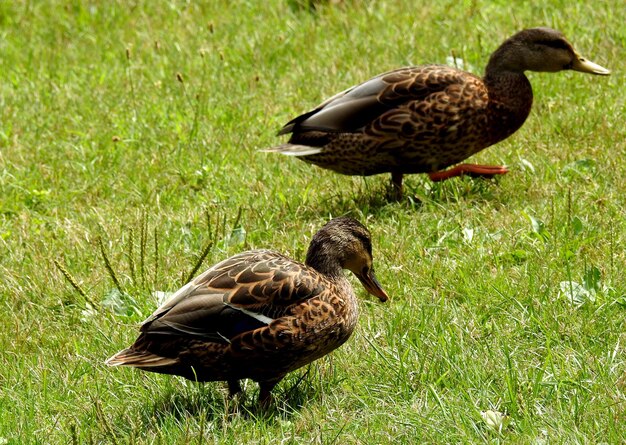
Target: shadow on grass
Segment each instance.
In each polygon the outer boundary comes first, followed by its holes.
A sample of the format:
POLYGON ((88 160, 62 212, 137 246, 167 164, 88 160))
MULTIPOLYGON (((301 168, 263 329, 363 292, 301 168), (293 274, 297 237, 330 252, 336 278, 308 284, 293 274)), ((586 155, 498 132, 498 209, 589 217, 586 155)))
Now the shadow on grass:
POLYGON ((152 424, 161 425, 172 419, 181 420, 191 417, 198 417, 202 416, 209 420, 216 420, 221 418, 226 410, 227 403, 222 393, 218 390, 218 386, 213 383, 188 384, 187 388, 179 388, 171 386, 165 391, 154 398, 146 402, 142 411, 143 422, 146 427, 152 424))
POLYGON ((295 382, 291 381, 276 388, 273 393, 274 403, 267 410, 258 405, 258 388, 256 383, 250 381, 246 389, 240 396, 233 398, 228 397, 225 391, 219 391, 221 382, 198 384, 196 388, 186 391, 169 390, 151 403, 145 404, 144 420, 147 424, 152 423, 161 424, 173 418, 179 420, 191 417, 204 417, 209 421, 223 422, 233 415, 238 415, 249 420, 260 419, 268 420, 277 417, 286 420, 299 411, 306 405, 314 402, 319 394, 315 388, 306 382, 308 372, 304 372, 295 382))
POLYGON ((420 178, 407 181, 405 185, 404 196, 398 200, 390 196, 391 189, 388 184, 379 182, 372 186, 367 179, 363 182, 363 186, 354 191, 338 190, 316 201, 309 202, 306 207, 300 210, 299 215, 305 218, 312 218, 324 214, 331 214, 335 216, 345 215, 358 217, 362 215, 371 215, 376 218, 384 219, 395 214, 399 207, 411 211, 430 211, 435 207, 461 202, 466 202, 468 206, 483 202, 499 202, 499 178, 490 179, 463 177, 441 182, 434 183, 421 175, 412 175, 412 178, 420 178))
POLYGON ((192 383, 177 385, 175 378, 166 388, 145 401, 136 416, 128 412, 117 417, 109 431, 119 438, 143 435, 145 431, 160 431, 176 425, 184 429, 196 424, 191 430, 197 429, 204 430, 209 424, 213 430, 220 430, 236 419, 242 419, 248 421, 270 423, 290 419, 306 406, 320 402, 322 395, 309 366, 302 372, 297 372, 289 376, 273 390, 274 402, 267 410, 258 406, 258 384, 248 381, 242 394, 234 399, 229 398, 226 394, 224 382, 192 383), (136 418, 137 422, 129 422, 129 414, 136 418))

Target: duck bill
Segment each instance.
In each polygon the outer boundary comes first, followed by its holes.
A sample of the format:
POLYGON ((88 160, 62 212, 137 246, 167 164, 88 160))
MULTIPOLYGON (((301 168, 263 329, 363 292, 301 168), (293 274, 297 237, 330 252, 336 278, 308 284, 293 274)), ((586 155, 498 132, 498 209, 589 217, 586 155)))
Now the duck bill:
POLYGON ((577 55, 576 59, 572 63, 571 69, 576 71, 598 75, 609 75, 610 71, 603 67, 595 63, 588 60, 581 56, 577 55))
POLYGON ((382 287, 376 278, 374 272, 370 269, 368 273, 364 275, 357 275, 362 284, 369 293, 379 298, 380 302, 386 302, 389 298, 387 294, 382 287))

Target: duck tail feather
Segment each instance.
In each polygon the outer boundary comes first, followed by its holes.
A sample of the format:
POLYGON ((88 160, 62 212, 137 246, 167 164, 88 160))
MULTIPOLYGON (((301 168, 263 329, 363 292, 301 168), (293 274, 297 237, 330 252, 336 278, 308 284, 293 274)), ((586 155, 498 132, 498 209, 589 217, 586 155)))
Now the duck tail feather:
POLYGON ((109 366, 126 366, 146 368, 151 367, 160 367, 173 365, 178 363, 178 359, 164 357, 145 351, 141 351, 130 348, 128 348, 117 353, 104 362, 109 366))
POLYGON ((319 147, 314 147, 303 145, 299 145, 287 143, 278 146, 261 150, 263 152, 269 152, 280 153, 284 155, 291 156, 306 156, 311 155, 318 154, 323 150, 319 147))

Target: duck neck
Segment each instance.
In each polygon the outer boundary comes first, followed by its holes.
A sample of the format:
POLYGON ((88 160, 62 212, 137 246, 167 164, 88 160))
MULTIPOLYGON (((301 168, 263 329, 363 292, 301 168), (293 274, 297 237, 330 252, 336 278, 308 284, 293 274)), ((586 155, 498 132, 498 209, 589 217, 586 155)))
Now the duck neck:
POLYGON ((338 256, 338 252, 332 250, 330 246, 326 244, 322 244, 312 243, 307 253, 305 264, 313 268, 324 275, 334 278, 344 277, 342 264, 338 256))
POLYGON ((528 79, 523 72, 493 70, 489 71, 489 66, 483 79, 489 93, 490 102, 494 100, 512 106, 526 105, 529 110, 532 103, 533 97, 532 88, 528 79))
POLYGON ((490 127, 494 130, 492 144, 497 142, 509 136, 522 126, 530 112, 533 100, 533 92, 529 81, 522 71, 506 70, 497 69, 497 65, 492 65, 493 60, 491 60, 483 80, 488 91, 489 101, 489 108, 493 109, 492 117, 494 121, 490 123, 490 127))
POLYGON ((520 52, 519 44, 516 40, 511 38, 504 42, 491 56, 485 70, 484 82, 488 90, 489 99, 499 110, 511 115, 520 126, 529 114, 533 99, 532 89, 530 83, 524 73, 528 68, 528 63, 520 52))

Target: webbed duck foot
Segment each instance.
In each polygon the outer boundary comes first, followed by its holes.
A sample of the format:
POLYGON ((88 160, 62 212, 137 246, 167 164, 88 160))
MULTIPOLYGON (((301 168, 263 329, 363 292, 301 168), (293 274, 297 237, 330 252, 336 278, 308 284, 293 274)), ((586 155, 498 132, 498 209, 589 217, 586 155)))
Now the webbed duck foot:
POLYGON ((429 173, 429 178, 434 182, 443 181, 453 177, 466 175, 472 177, 492 178, 497 175, 506 174, 509 170, 503 166, 496 166, 472 164, 460 164, 448 170, 433 172, 429 173))

